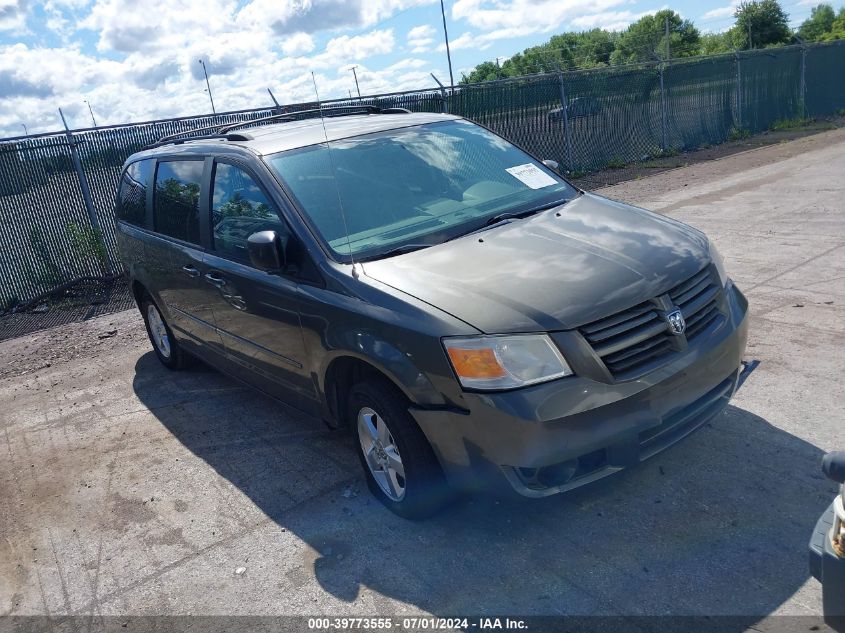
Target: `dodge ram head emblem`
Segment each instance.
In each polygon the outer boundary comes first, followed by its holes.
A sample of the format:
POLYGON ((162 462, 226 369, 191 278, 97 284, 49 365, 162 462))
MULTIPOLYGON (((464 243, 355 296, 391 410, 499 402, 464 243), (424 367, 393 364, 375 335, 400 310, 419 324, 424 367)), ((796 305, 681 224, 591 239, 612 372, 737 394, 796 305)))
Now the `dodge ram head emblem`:
POLYGON ((680 309, 677 308, 666 314, 666 318, 669 324, 672 334, 679 336, 683 334, 686 328, 686 324, 682 313, 680 309))

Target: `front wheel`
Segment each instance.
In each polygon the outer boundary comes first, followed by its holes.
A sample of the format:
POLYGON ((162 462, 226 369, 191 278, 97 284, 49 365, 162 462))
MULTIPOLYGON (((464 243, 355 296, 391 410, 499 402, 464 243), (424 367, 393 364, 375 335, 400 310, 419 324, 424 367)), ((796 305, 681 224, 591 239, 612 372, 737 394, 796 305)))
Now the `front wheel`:
POLYGON ((170 369, 182 369, 188 365, 188 357, 174 337, 157 306, 150 297, 146 297, 141 303, 141 310, 149 338, 157 357, 163 365, 170 369))
POLYGON ((432 516, 445 506, 450 496, 441 468, 427 440, 409 413, 407 400, 392 386, 380 381, 357 383, 350 392, 349 411, 356 448, 366 476, 369 488, 375 497, 395 514, 408 519, 422 519, 432 516))

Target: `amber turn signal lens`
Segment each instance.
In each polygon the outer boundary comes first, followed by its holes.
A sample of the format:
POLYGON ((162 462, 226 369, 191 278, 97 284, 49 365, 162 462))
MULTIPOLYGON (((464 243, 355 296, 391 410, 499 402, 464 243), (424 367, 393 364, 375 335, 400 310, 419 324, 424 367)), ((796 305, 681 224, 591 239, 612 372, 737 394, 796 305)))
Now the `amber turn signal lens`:
POLYGON ((497 359, 494 350, 488 348, 474 349, 448 348, 448 353, 453 366, 459 377, 466 378, 499 378, 505 376, 506 372, 497 359))

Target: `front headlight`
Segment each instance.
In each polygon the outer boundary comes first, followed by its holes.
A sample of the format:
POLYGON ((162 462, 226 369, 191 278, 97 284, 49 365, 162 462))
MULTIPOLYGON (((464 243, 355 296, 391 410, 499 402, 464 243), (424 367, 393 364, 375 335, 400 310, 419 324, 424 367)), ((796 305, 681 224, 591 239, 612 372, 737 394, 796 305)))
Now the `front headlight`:
POLYGON ((485 336, 443 339, 448 356, 462 386, 473 389, 494 390, 520 387, 570 375, 572 371, 556 346, 546 334, 526 334, 519 335, 485 336))
POLYGON ((709 244, 709 249, 710 257, 717 269, 722 287, 724 288, 729 280, 722 257, 718 250, 711 241, 709 244))

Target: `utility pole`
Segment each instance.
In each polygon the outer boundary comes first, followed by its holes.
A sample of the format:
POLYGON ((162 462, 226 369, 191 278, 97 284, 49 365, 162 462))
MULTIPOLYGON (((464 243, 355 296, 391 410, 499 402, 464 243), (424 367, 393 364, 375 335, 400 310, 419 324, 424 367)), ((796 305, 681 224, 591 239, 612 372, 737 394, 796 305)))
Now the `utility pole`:
POLYGON ((197 61, 202 65, 206 83, 207 85, 207 90, 209 97, 213 114, 216 114, 216 110, 214 104, 207 71, 204 61, 201 59, 197 61))
POLYGON ((450 85, 453 92, 454 90, 454 82, 452 66, 449 43, 444 4, 444 0, 440 0, 445 40, 450 79, 450 85))
POLYGON ((671 44, 670 35, 669 20, 668 15, 665 18, 665 28, 666 50, 666 56, 667 60, 671 59, 671 44))
POLYGON ((753 49, 752 39, 752 35, 751 22, 749 18, 748 25, 748 45, 749 49, 753 49))
POLYGON ((350 68, 350 70, 352 70, 355 80, 356 88, 358 95, 359 100, 361 97, 360 89, 357 77, 357 73, 356 70, 358 66, 356 65, 350 68))
POLYGON ((92 119, 93 127, 97 128, 97 124, 89 101, 88 100, 84 100, 84 101, 88 107, 91 118, 92 119))

